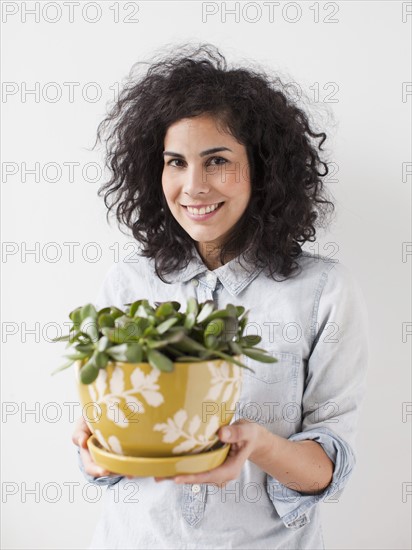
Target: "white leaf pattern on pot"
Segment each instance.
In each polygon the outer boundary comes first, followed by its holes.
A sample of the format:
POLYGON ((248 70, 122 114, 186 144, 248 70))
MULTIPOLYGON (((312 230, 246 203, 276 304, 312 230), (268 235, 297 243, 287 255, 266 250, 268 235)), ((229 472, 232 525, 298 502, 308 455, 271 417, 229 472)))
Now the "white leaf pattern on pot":
POLYGON ((123 369, 120 369, 122 368, 116 366, 113 370, 112 375, 110 379, 110 389, 111 393, 116 394, 121 394, 124 390, 124 376, 123 369))
POLYGON ((134 418, 134 413, 145 413, 145 407, 141 400, 135 394, 140 394, 148 404, 153 407, 157 407, 164 402, 164 397, 159 390, 160 386, 157 382, 161 372, 157 369, 152 369, 147 375, 137 366, 130 375, 131 389, 125 390, 124 370, 119 366, 115 366, 110 381, 110 393, 105 393, 108 389, 106 369, 100 369, 95 385, 97 391, 97 395, 90 384, 89 390, 92 400, 98 404, 105 403, 107 418, 115 423, 118 427, 127 428, 129 423, 129 416, 132 423, 134 418), (133 414, 126 416, 124 412, 127 403, 131 403, 130 409, 133 414), (124 399, 122 407, 120 404, 124 399))
POLYGON ((181 429, 183 429, 182 428, 184 424, 187 419, 187 412, 183 409, 182 409, 175 413, 174 417, 174 421, 177 427, 181 429))
POLYGON ((93 385, 89 383, 88 388, 91 399, 93 402, 97 402, 98 401, 98 397, 93 385))
POLYGON ((228 378, 229 376, 229 367, 227 362, 225 361, 224 360, 221 364, 220 368, 220 372, 221 374, 224 378, 228 378))
POLYGON ((166 423, 156 424, 153 429, 156 431, 163 431, 163 443, 172 443, 181 438, 185 439, 172 449, 173 454, 177 454, 190 451, 197 453, 208 449, 214 445, 218 439, 216 435, 209 442, 208 440, 217 430, 219 426, 219 421, 218 417, 212 417, 207 426, 204 435, 200 433, 196 435, 202 424, 198 415, 195 415, 189 422, 187 433, 184 428, 188 418, 187 410, 181 409, 174 414, 173 418, 168 418, 166 423))
POLYGON ((193 440, 186 440, 181 443, 174 448, 173 451, 174 454, 181 453, 191 451, 196 444, 193 440))
POLYGON ((103 397, 107 387, 106 381, 107 377, 107 371, 104 369, 100 369, 97 378, 95 382, 96 389, 98 393, 98 401, 102 400, 103 397))
POLYGON ((160 392, 149 390, 142 390, 141 392, 143 396, 148 404, 154 407, 158 407, 160 405, 164 402, 164 398, 162 394, 160 392))
POLYGON ((164 433, 163 442, 168 443, 172 443, 176 441, 181 435, 181 434, 180 430, 176 429, 175 429, 174 425, 172 428, 169 424, 162 423, 158 423, 160 424, 154 424, 156 425, 152 428, 156 431, 163 431, 164 433))
POLYGON ((221 392, 223 387, 223 383, 216 383, 212 386, 211 386, 205 398, 205 400, 207 400, 216 401, 221 392))
POLYGON ((222 400, 223 402, 227 402, 229 399, 232 393, 233 389, 232 385, 227 385, 227 386, 223 394, 222 400))
POLYGON ((208 362, 208 368, 211 375, 211 385, 205 397, 205 400, 217 401, 223 390, 224 393, 220 401, 228 401, 232 392, 239 385, 240 381, 237 376, 230 376, 229 364, 225 361, 222 361, 220 368, 216 366, 213 362, 208 362))
POLYGON ((108 438, 108 442, 107 443, 105 439, 99 430, 95 430, 94 434, 103 448, 110 452, 111 451, 112 451, 117 454, 124 454, 121 446, 120 442, 116 436, 112 435, 111 434, 108 438))
POLYGON ((192 436, 197 432, 201 423, 201 420, 199 416, 197 415, 195 415, 190 422, 189 427, 189 434, 192 436))
POLYGON ((137 399, 137 397, 130 395, 131 396, 127 396, 126 403, 129 407, 129 403, 130 403, 130 407, 129 408, 135 413, 141 413, 145 412, 145 409, 143 405, 139 399, 137 399))
POLYGON ((210 420, 206 428, 205 433, 205 438, 209 439, 218 429, 219 427, 219 420, 217 416, 213 416, 210 420))
POLYGON ((118 427, 123 428, 128 428, 128 421, 124 413, 119 406, 121 399, 117 397, 112 397, 107 403, 107 418, 115 423, 118 427))

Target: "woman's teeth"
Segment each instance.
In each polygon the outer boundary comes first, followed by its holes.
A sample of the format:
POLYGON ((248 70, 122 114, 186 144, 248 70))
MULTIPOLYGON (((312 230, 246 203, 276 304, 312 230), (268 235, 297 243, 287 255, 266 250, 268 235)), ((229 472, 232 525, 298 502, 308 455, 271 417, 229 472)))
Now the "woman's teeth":
POLYGON ((205 207, 201 207, 200 209, 193 207, 187 206, 188 211, 192 214, 197 215, 204 215, 205 213, 209 213, 217 209, 221 203, 216 203, 216 204, 209 206, 205 207))

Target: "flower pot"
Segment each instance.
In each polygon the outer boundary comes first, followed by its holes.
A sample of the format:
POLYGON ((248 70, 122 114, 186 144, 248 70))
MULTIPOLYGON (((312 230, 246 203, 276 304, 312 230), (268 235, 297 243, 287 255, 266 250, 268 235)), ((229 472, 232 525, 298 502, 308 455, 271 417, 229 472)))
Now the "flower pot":
POLYGON ((149 363, 130 363, 114 362, 101 369, 96 380, 90 384, 83 384, 79 377, 81 362, 77 363, 76 378, 84 417, 93 434, 89 441, 89 448, 95 461, 112 472, 129 475, 163 476, 204 471, 217 466, 223 462, 229 450, 229 445, 220 444, 217 434, 219 428, 231 422, 241 390, 242 368, 230 362, 221 359, 212 361, 174 363, 173 372, 164 372, 152 367, 149 363))

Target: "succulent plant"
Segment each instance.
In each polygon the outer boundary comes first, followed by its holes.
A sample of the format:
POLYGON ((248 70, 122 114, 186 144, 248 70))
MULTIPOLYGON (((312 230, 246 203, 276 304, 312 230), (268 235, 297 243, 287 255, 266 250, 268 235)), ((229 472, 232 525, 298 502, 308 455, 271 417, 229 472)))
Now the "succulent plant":
POLYGON ((65 355, 70 360, 61 367, 55 370, 52 374, 69 367, 76 361, 81 361, 80 378, 83 384, 92 383, 98 375, 100 369, 105 368, 109 362, 128 362, 132 363, 147 362, 152 366, 162 371, 172 371, 174 362, 196 362, 217 359, 224 359, 244 368, 252 370, 234 357, 242 354, 260 362, 272 363, 278 361, 263 349, 255 347, 262 339, 257 335, 244 335, 248 313, 243 306, 227 305, 225 309, 217 309, 214 302, 209 300, 199 304, 195 298, 189 298, 185 312, 180 312, 180 303, 175 301, 165 302, 155 302, 155 307, 151 306, 147 300, 143 299, 125 305, 125 311, 112 306, 97 311, 93 304, 88 304, 78 307, 69 314, 72 324, 68 335, 53 339, 53 341, 65 341, 71 352, 65 355))

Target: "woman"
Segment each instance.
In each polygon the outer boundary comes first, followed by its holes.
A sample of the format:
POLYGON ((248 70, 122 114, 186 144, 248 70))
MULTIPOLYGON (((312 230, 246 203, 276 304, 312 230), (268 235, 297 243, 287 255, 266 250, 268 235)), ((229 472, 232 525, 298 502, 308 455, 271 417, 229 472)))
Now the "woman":
POLYGON ((335 500, 349 478, 355 462, 354 437, 360 403, 362 399, 367 358, 365 306, 358 285, 339 261, 304 253, 300 245, 315 238, 317 223, 324 221, 333 204, 326 198, 322 178, 329 172, 321 156, 325 134, 312 131, 306 114, 287 97, 279 80, 252 69, 228 69, 223 56, 211 45, 202 45, 193 51, 188 46, 151 64, 145 76, 130 81, 98 131, 99 140, 106 131, 108 164, 113 176, 100 190, 110 211, 114 209, 118 220, 132 231, 140 252, 128 261, 113 264, 101 288, 96 307, 125 304, 142 297, 155 301, 178 300, 184 308, 188 298, 213 299, 219 308, 230 302, 249 309, 249 332, 262 336, 261 346, 277 357, 278 363, 267 365, 248 360, 255 373, 245 372, 242 392, 232 424, 217 433, 222 441, 231 443, 231 453, 222 466, 202 474, 177 476, 171 479, 127 478, 104 471, 91 461, 86 442, 90 432, 81 418, 72 437, 79 450, 80 464, 88 480, 107 486, 103 515, 95 532, 92 548, 323 548, 318 505, 319 500, 335 500))

